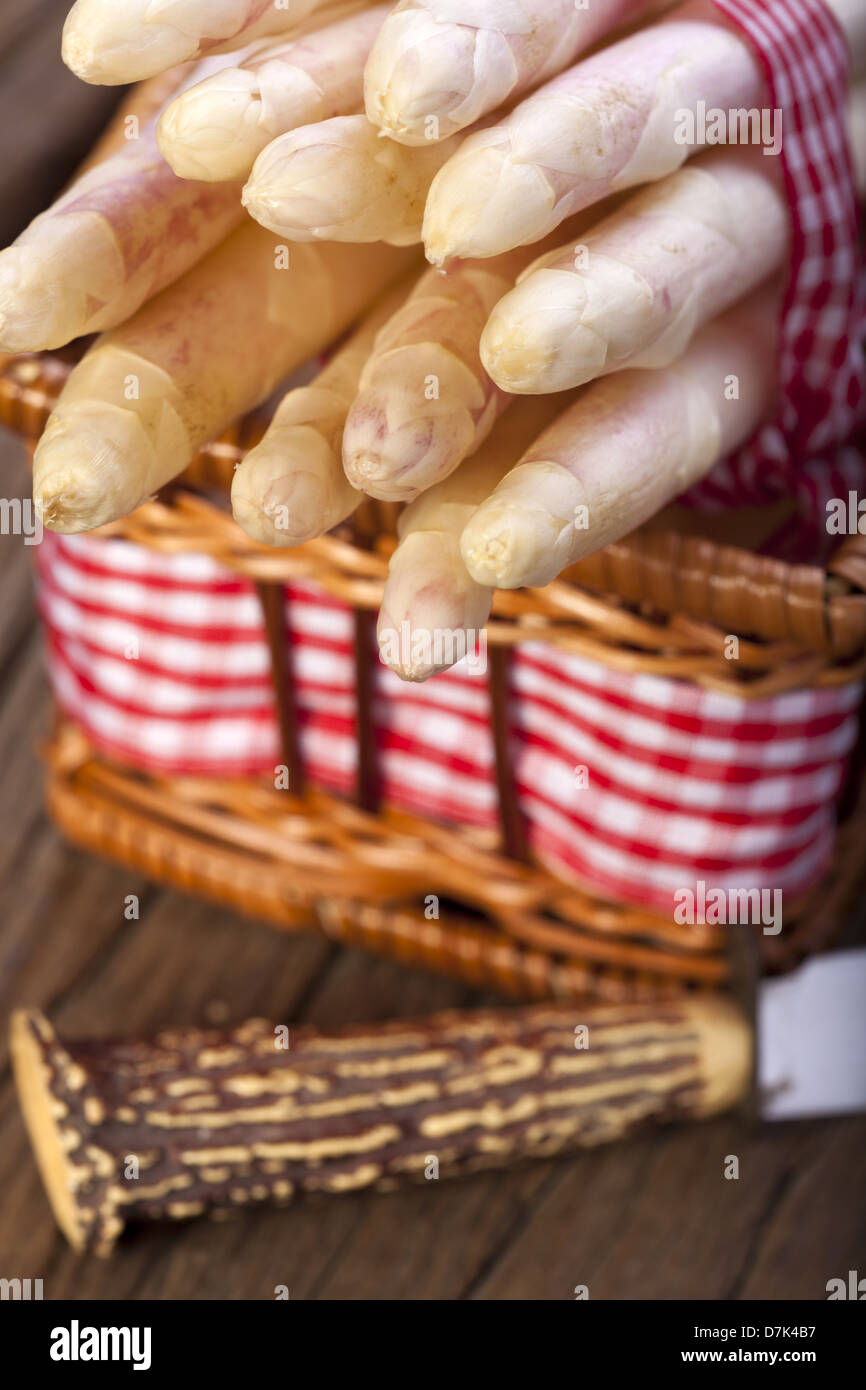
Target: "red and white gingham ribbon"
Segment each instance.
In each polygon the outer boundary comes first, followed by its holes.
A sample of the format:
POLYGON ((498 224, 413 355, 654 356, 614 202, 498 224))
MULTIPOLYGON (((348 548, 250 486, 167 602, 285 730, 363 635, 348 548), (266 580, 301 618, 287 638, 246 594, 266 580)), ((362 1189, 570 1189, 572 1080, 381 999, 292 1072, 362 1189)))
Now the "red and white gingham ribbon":
MULTIPOLYGON (((857 733, 861 686, 808 690, 750 702, 671 679, 628 674, 535 641, 516 649, 512 679, 515 777, 533 851, 561 875, 609 897, 672 911, 672 894, 701 880, 720 888, 763 887, 796 894, 817 880, 832 853, 836 802, 857 733)), ((59 703, 99 748, 137 768, 176 775, 273 776, 280 754, 268 648, 254 586, 202 555, 163 555, 123 542, 46 534, 37 560, 51 680, 59 703)), ((496 829, 498 807, 488 681, 461 666, 423 685, 405 684, 383 667, 377 666, 376 721, 385 800, 392 806, 455 823, 496 829)), ((305 765, 312 782, 341 794, 352 794, 357 768, 354 620, 351 610, 307 583, 290 585, 287 610, 305 765)))
POLYGON ((792 220, 792 253, 780 332, 780 409, 778 419, 764 427, 746 447, 718 466, 687 498, 700 506, 760 505, 786 495, 795 495, 814 542, 827 500, 866 486, 866 463, 862 446, 843 448, 863 423, 866 406, 866 270, 859 255, 857 209, 847 130, 848 49, 844 35, 823 0, 711 0, 746 37, 756 53, 766 77, 769 103, 782 112, 781 161, 792 220))

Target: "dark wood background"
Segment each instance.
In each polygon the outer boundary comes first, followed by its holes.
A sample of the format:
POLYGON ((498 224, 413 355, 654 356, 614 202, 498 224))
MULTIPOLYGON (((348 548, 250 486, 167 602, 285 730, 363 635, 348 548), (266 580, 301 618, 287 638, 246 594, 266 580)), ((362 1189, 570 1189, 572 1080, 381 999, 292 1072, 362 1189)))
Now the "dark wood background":
MULTIPOLYGON (((6 1038, 7 1013, 18 1004, 39 1004, 68 1035, 145 1032, 165 1025, 241 1019, 254 1014, 327 1026, 474 1003, 470 993, 450 983, 331 946, 314 937, 288 937, 161 889, 67 848, 44 816, 36 747, 50 717, 28 555, 20 538, 0 537, 0 1189, 0 1277, 43 1278, 46 1298, 270 1299, 280 1283, 297 1299, 570 1299, 578 1283, 603 1299, 822 1299, 827 1280, 866 1267, 866 1119, 751 1128, 734 1116, 579 1157, 389 1196, 358 1195, 301 1202, 291 1209, 243 1214, 227 1224, 202 1223, 131 1231, 109 1264, 72 1255, 54 1226, 25 1138, 9 1074, 6 1038), (130 892, 141 897, 141 921, 125 922, 122 902, 130 892), (727 1154, 740 1155, 740 1181, 722 1178, 727 1154)), ((80 85, 63 68, 57 55, 65 0, 2 0, 0 7, 0 244, 11 238, 61 183, 102 124, 118 93, 80 85)), ((27 466, 18 442, 0 433, 0 495, 19 498, 29 491, 27 466)))

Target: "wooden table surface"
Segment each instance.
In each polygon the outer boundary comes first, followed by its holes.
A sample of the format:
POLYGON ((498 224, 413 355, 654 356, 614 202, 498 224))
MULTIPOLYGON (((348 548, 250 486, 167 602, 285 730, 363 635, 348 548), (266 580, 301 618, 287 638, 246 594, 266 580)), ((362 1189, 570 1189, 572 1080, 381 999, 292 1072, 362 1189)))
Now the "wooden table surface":
MULTIPOLYGON (((12 1007, 38 1004, 69 1036, 145 1032, 167 1025, 241 1019, 254 1014, 327 1026, 471 1004, 477 999, 461 987, 304 936, 289 937, 157 887, 66 847, 45 817, 36 747, 50 715, 28 553, 19 537, 0 537, 0 1048, 0 1277, 43 1278, 45 1298, 271 1299, 279 1283, 296 1299, 570 1299, 576 1285, 587 1284, 592 1299, 823 1299, 827 1280, 866 1267, 866 1119, 749 1128, 736 1117, 664 1132, 628 1144, 514 1171, 385 1195, 359 1195, 302 1201, 288 1210, 245 1213, 228 1222, 142 1228, 128 1233, 110 1263, 73 1255, 54 1226, 23 1131, 9 1072, 5 1025, 12 1007), (132 892, 142 899, 139 922, 124 920, 123 899, 132 892), (724 1158, 739 1155, 740 1180, 723 1179, 724 1158)), ((4 0, 0 12, 0 222, 7 241, 58 186, 101 125, 117 93, 79 85, 61 66, 58 56, 64 0, 4 0)), ((0 496, 26 497, 29 473, 18 441, 0 434, 0 496)))

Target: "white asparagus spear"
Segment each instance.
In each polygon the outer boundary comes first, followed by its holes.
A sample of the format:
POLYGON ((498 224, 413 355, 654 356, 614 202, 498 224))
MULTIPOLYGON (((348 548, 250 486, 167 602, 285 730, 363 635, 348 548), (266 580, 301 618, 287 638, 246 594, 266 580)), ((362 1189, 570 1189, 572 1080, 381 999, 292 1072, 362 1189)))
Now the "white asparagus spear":
POLYGON ((776 388, 777 293, 764 292, 703 328, 680 361, 670 368, 619 372, 584 389, 576 402, 542 435, 475 513, 462 534, 461 553, 476 583, 505 588, 546 585, 568 565, 626 535, 706 473, 721 458, 747 440, 772 411, 776 388))
POLYGON ((342 464, 342 438, 346 417, 357 392, 361 373, 380 328, 403 302, 411 286, 411 281, 403 283, 376 305, 310 384, 290 390, 281 402, 261 442, 249 451, 235 472, 231 492, 234 517, 250 538, 277 547, 293 547, 327 532, 351 515, 363 497, 347 480, 342 464))
MULTIPOLYGON (((404 306, 381 331, 362 375, 359 392, 345 426, 342 462, 353 485, 382 500, 409 501, 447 475, 479 447, 500 415, 512 404, 514 397, 498 389, 482 366, 479 348, 481 333, 494 306, 512 286, 517 275, 528 265, 538 248, 522 248, 485 262, 464 261, 453 264, 446 275, 431 269, 420 278, 404 306)), ((574 220, 569 228, 576 238, 593 219, 591 214, 574 220)))
POLYGON ((720 110, 756 109, 767 103, 760 65, 745 40, 719 21, 719 13, 698 2, 679 8, 671 18, 649 26, 580 62, 516 107, 503 122, 471 135, 435 178, 429 194, 424 223, 424 241, 430 262, 441 265, 453 257, 487 257, 541 239, 571 214, 615 192, 670 174, 699 148, 684 116, 697 115, 699 101, 720 110))
POLYGON ((377 628, 381 660, 405 680, 422 681, 453 665, 475 647, 489 615, 494 589, 473 581, 460 554, 460 535, 476 509, 531 443, 569 403, 566 397, 521 400, 495 429, 478 451, 447 478, 423 494, 401 513, 398 523, 399 543, 392 556, 377 628))
POLYGON ((343 465, 350 483, 382 500, 409 501, 444 477, 481 444, 512 399, 497 388, 482 367, 479 352, 480 335, 490 312, 526 263, 527 253, 522 250, 487 263, 460 262, 445 276, 428 269, 402 307, 381 330, 363 370, 358 392, 346 422, 343 444, 343 465))
POLYGON ((262 37, 293 31, 308 20, 326 22, 330 11, 343 12, 354 7, 351 0, 77 0, 70 11, 63 30, 62 60, 78 77, 90 83, 112 85, 142 80, 176 64, 216 52, 232 51, 262 37))
POLYGON ((0 252, 0 352, 25 352, 59 348, 79 336, 112 328, 125 320, 146 301, 181 276, 233 230, 243 218, 239 184, 211 185, 180 180, 160 157, 152 128, 77 179, 52 207, 35 219, 10 248, 0 252))
POLYGON ((126 514, 187 466, 199 448, 236 418, 266 398, 289 372, 329 344, 407 264, 407 254, 384 247, 353 248, 334 246, 278 248, 272 236, 248 222, 175 285, 140 310, 126 325, 99 339, 69 376, 34 458, 34 497, 39 515, 49 528, 67 533, 89 530, 126 514))
POLYGON ((391 137, 410 146, 458 133, 485 115, 569 66, 579 55, 619 26, 659 10, 659 0, 610 0, 579 5, 571 0, 442 0, 401 0, 384 24, 369 56, 364 79, 367 116, 391 137))
POLYGON ((681 355, 697 328, 733 304, 783 266, 789 239, 789 213, 775 164, 754 151, 729 148, 708 154, 629 199, 618 211, 593 227, 578 245, 573 240, 535 261, 493 310, 481 340, 481 359, 488 374, 504 392, 536 394, 566 390, 623 367, 664 367, 681 355))
POLYGON ((379 4, 299 38, 272 40, 256 46, 238 67, 227 67, 183 93, 165 110, 158 127, 158 144, 164 157, 180 177, 210 181, 246 179, 261 151, 275 138, 298 127, 358 111, 362 102, 363 64, 390 4, 379 4))
POLYGON ((94 149, 73 184, 0 255, 0 352, 24 352, 57 349, 75 338, 116 326, 210 251, 243 217, 238 185, 215 191, 178 180, 160 157, 154 142, 154 125, 165 105, 199 76, 209 76, 227 61, 212 57, 197 65, 174 68, 133 88, 120 107, 115 122, 94 149))
POLYGON ((259 155, 243 193, 243 204, 259 223, 295 241, 328 240, 363 242, 383 240, 398 246, 420 242, 425 201, 435 174, 459 145, 459 137, 420 149, 409 149, 387 139, 362 115, 348 115, 304 127, 277 138, 259 155))

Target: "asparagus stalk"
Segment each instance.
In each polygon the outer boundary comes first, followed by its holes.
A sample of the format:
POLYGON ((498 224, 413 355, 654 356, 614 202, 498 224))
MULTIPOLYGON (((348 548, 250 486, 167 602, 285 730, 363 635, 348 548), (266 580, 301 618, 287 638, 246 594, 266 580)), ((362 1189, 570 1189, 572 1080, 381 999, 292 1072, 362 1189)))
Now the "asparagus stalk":
POLYGON ((407 145, 420 145, 452 135, 570 65, 581 53, 621 25, 659 9, 659 0, 608 0, 604 3, 577 5, 574 0, 510 0, 505 6, 497 0, 401 0, 384 24, 368 59, 364 81, 367 117, 391 137, 407 145))
POLYGON ((77 337, 115 327, 139 309, 142 304, 176 280, 238 226, 243 216, 239 184, 211 185, 180 180, 160 157, 152 128, 77 179, 51 208, 35 219, 10 248, 0 252, 0 352, 26 352, 60 348, 77 337))
POLYGON ((260 45, 236 67, 228 67, 183 93, 167 109, 158 125, 158 144, 164 157, 180 177, 212 181, 247 178, 259 153, 275 138, 298 127, 357 111, 362 103, 363 64, 390 4, 379 4, 298 39, 275 39, 260 45))
POLYGON ((475 513, 462 534, 461 551, 470 574, 477 583, 505 588, 546 585, 566 566, 630 532, 707 472, 722 457, 745 441, 773 410, 776 383, 776 295, 765 292, 702 329, 676 366, 654 371, 626 370, 594 384, 541 436, 475 513))
POLYGON ((756 152, 728 149, 707 155, 630 199, 620 210, 594 227, 577 248, 572 240, 534 262, 522 275, 516 287, 495 306, 481 340, 481 357, 486 370, 501 389, 513 393, 542 393, 566 390, 623 367, 664 367, 678 358, 698 327, 732 305, 783 265, 789 238, 789 213, 773 164, 756 152))
POLYGON ((323 240, 362 242, 382 240, 398 246, 420 242, 425 202, 435 174, 459 145, 459 137, 413 151, 380 137, 380 132, 362 115, 348 115, 309 125, 277 138, 259 155, 243 193, 243 204, 258 222, 281 235, 298 241, 323 240))
POLYGON ((347 418, 343 444, 343 464, 350 483, 373 496, 392 501, 409 501, 444 477, 479 446, 510 401, 485 374, 479 355, 480 334, 494 305, 510 287, 521 267, 521 251, 482 267, 466 261, 452 268, 448 277, 428 270, 403 306, 382 329, 362 373, 358 395, 347 418))
POLYGON ((454 257, 489 257, 545 237, 568 216, 617 191, 659 179, 678 168, 699 146, 686 143, 691 134, 678 113, 695 112, 699 101, 720 109, 757 108, 767 103, 760 65, 745 40, 719 21, 717 12, 698 2, 678 9, 671 18, 647 27, 569 69, 516 107, 502 123, 473 133, 436 176, 430 190, 424 223, 424 239, 429 260, 439 266, 454 257))
POLYGON ((37 511, 49 528, 66 533, 85 531, 125 515, 187 466, 199 448, 237 417, 266 398, 289 372, 330 343, 407 264, 407 255, 385 247, 281 247, 262 229, 247 223, 176 284, 138 312, 126 325, 99 339, 69 376, 34 457, 34 495, 37 511))
POLYGON ((62 53, 64 62, 77 76, 90 83, 112 85, 144 79, 175 65, 210 53, 232 51, 254 40, 293 30, 306 21, 327 19, 329 10, 341 12, 356 7, 352 0, 76 0, 64 25, 62 53))
POLYGON ((489 616, 494 590, 473 580, 460 553, 460 535, 479 504, 489 495, 526 448, 568 404, 562 397, 533 397, 517 403, 506 419, 501 420, 481 448, 451 475, 427 491, 401 513, 398 523, 399 543, 391 558, 377 629, 381 660, 405 680, 419 682, 452 666, 473 649, 489 616))
POLYGON ((361 501, 361 494, 349 484, 342 466, 342 439, 346 416, 358 390, 361 372, 381 327, 405 299, 409 286, 403 283, 372 310, 311 384, 287 392, 261 442, 248 453, 234 474, 231 497, 235 519, 252 539, 277 547, 293 547, 327 532, 348 517, 361 501))
POLYGON ((194 65, 181 65, 130 87, 127 95, 118 104, 110 121, 75 172, 77 177, 127 147, 130 135, 130 124, 140 132, 148 129, 155 124, 163 110, 182 90, 218 70, 219 65, 227 63, 225 58, 213 58, 194 65))
MULTIPOLYGON (((406 303, 381 332, 362 374, 358 396, 346 422, 342 458, 349 482, 376 498, 408 502, 452 472, 461 460, 474 453, 513 398, 497 387, 482 367, 479 349, 480 336, 490 313, 534 255, 534 250, 523 248, 486 263, 466 261, 453 265, 446 276, 432 269, 422 276, 406 303)), ((578 220, 571 229, 577 235, 582 224, 578 220)))

